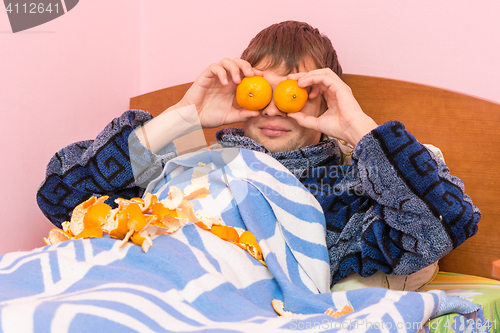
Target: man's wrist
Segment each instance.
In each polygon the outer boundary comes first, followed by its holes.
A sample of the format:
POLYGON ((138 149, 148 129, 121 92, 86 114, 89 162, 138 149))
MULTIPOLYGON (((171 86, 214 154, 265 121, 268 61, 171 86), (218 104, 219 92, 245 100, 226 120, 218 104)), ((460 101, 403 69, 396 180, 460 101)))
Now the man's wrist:
POLYGON ((134 131, 142 144, 150 150, 155 153, 179 137, 186 135, 196 130, 201 129, 201 125, 199 119, 198 114, 194 105, 187 105, 189 106, 168 109, 139 128, 134 131))
POLYGON ((355 122, 349 129, 346 133, 346 141, 354 147, 355 147, 362 138, 373 130, 378 126, 376 122, 370 117, 366 116, 366 117, 355 122))

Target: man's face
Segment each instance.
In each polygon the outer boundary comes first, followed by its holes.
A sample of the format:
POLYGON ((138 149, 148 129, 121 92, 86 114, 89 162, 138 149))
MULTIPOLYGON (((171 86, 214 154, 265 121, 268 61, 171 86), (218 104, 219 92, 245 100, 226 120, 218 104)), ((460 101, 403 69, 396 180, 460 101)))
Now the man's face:
MULTIPOLYGON (((259 116, 250 118, 244 122, 244 135, 263 145, 272 153, 290 151, 298 149, 302 147, 320 142, 321 133, 301 126, 293 119, 288 117, 286 113, 280 111, 276 106, 272 100, 268 106, 261 110, 259 116)), ((274 91, 275 87, 282 81, 287 79, 287 75, 282 68, 270 69, 263 69, 265 64, 260 63, 253 67, 263 71, 263 77, 269 81, 274 91)), ((307 115, 318 117, 320 115, 321 99, 321 94, 313 99, 308 99, 304 107, 301 111, 307 115)), ((307 72, 316 69, 311 59, 307 59, 303 64, 299 66, 299 72, 307 72)))

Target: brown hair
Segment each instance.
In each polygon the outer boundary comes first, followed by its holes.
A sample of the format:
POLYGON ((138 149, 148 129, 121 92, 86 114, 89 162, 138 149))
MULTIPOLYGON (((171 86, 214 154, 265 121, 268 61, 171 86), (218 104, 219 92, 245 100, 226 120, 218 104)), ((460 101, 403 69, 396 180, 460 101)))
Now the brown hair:
POLYGON ((335 51, 329 38, 319 32, 319 30, 304 22, 290 21, 285 21, 280 23, 274 24, 258 33, 250 42, 248 46, 243 52, 241 58, 248 61, 253 67, 263 60, 268 61, 267 68, 276 68, 282 65, 290 74, 293 70, 297 70, 306 57, 311 57, 317 68, 331 68, 338 76, 342 78, 342 69, 340 65, 335 51))

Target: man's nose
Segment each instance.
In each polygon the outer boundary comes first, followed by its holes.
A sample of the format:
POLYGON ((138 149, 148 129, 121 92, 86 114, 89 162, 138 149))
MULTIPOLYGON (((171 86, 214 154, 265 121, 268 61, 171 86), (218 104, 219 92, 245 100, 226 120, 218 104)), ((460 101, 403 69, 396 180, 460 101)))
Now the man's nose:
POLYGON ((286 113, 285 113, 281 111, 277 108, 275 102, 274 104, 274 99, 271 99, 270 103, 263 109, 262 110, 262 115, 269 116, 278 116, 285 117, 287 116, 286 113))

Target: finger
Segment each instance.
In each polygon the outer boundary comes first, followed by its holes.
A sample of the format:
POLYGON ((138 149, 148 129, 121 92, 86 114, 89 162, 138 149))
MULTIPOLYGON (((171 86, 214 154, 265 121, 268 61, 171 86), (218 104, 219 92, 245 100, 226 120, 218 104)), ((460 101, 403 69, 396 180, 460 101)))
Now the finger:
POLYGON ((320 94, 320 90, 318 86, 314 85, 315 86, 312 86, 311 90, 308 95, 309 99, 313 99, 319 95, 320 94))
POLYGON ((306 73, 308 75, 324 75, 328 76, 335 77, 340 80, 341 80, 340 77, 329 68, 321 68, 323 69, 318 69, 312 70, 306 73))
POLYGON ((239 58, 234 58, 233 61, 239 68, 239 69, 243 74, 245 76, 251 77, 255 75, 254 69, 252 67, 250 63, 246 61, 239 58))
POLYGON ((218 63, 213 63, 215 64, 210 65, 208 69, 209 74, 208 75, 209 78, 215 77, 219 77, 218 78, 222 85, 226 86, 229 84, 226 71, 222 66, 222 65, 218 63))
POLYGON ((233 61, 239 66, 241 70, 245 77, 246 76, 251 77, 255 75, 262 76, 263 72, 253 67, 252 66, 248 61, 238 58, 234 58, 233 61))
POLYGON ((305 87, 313 85, 319 85, 328 88, 333 85, 336 84, 335 80, 330 77, 323 75, 306 75, 308 76, 301 77, 298 81, 299 88, 300 87, 305 87))
MULTIPOLYGON (((313 99, 319 95, 321 91, 319 87, 315 85, 309 86, 311 85, 304 85, 305 80, 304 82, 302 79, 301 83, 303 84, 299 85, 303 88, 311 87, 308 91, 308 95, 309 99, 313 99)), ((288 79, 299 80, 303 77, 307 75, 309 73, 292 73, 294 74, 289 74, 287 77, 288 79)))
POLYGON ((228 58, 224 58, 219 64, 223 67, 225 71, 229 72, 232 80, 235 84, 239 84, 241 82, 240 69, 238 65, 233 61, 228 58))
POLYGON ((287 75, 287 79, 297 80, 298 81, 302 78, 310 74, 309 73, 311 72, 300 72, 296 73, 292 73, 287 75))
POLYGON ((260 115, 260 111, 253 111, 245 109, 241 109, 237 110, 234 110, 228 113, 228 114, 225 120, 225 125, 230 124, 241 122, 242 122, 248 119, 248 118, 255 117, 260 115))
POLYGON ((315 130, 315 131, 319 131, 319 129, 317 123, 317 119, 319 118, 312 116, 308 116, 301 112, 298 112, 294 113, 288 113, 287 116, 297 121, 298 124, 303 127, 315 130))
POLYGON ((253 111, 245 109, 243 109, 239 111, 239 116, 244 120, 251 117, 256 117, 260 115, 260 111, 253 111))
POLYGON ((298 80, 302 77, 308 74, 304 72, 300 72, 302 73, 293 73, 288 75, 287 78, 287 79, 298 80))
POLYGON ((298 81, 298 85, 302 87, 317 84, 315 85, 320 85, 328 89, 332 86, 340 88, 341 87, 348 87, 342 80, 339 76, 335 74, 332 70, 328 68, 329 69, 324 69, 314 70, 301 77, 298 81))
POLYGON ((254 74, 259 76, 263 76, 264 74, 264 72, 258 69, 254 68, 253 67, 254 74))

